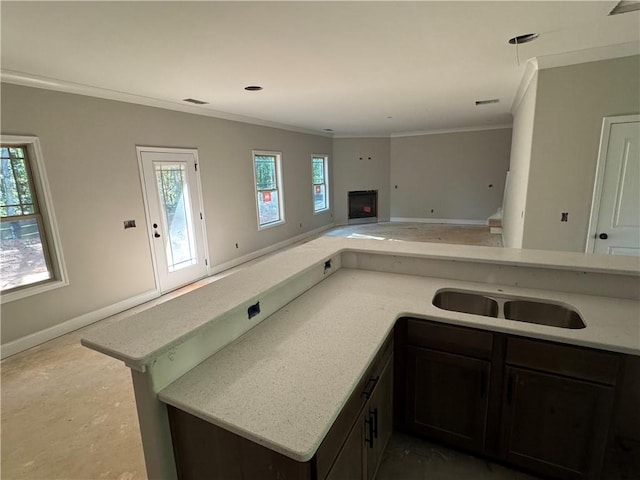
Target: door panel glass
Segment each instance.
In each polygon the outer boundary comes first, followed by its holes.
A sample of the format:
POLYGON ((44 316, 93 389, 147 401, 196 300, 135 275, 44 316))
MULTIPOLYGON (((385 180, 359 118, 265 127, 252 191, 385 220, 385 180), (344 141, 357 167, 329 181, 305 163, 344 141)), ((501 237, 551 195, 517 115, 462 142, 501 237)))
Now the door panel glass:
POLYGON ((170 273, 197 263, 197 254, 192 219, 190 199, 188 185, 186 176, 185 163, 158 162, 154 164, 163 218, 163 229, 168 269, 170 273))

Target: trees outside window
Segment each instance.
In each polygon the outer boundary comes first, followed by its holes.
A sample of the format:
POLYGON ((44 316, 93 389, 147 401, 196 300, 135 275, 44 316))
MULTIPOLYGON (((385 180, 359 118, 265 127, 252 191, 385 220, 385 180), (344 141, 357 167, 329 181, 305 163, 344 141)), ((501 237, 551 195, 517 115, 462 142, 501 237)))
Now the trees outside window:
POLYGON ((2 275, 0 283, 0 290, 3 295, 3 302, 24 297, 36 292, 67 284, 58 246, 52 241, 58 238, 51 208, 48 204, 48 191, 37 138, 3 136, 0 146, 0 261, 2 265, 2 275))

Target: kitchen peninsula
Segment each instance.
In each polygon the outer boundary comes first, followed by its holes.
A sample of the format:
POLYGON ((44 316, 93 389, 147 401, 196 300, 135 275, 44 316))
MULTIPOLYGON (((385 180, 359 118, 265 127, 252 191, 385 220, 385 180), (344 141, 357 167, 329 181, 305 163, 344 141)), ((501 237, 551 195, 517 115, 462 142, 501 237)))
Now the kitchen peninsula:
POLYGON ((81 341, 84 345, 121 360, 131 368, 149 478, 178 478, 167 408, 175 408, 298 463, 314 461, 340 415, 392 337, 397 320, 409 317, 446 325, 563 344, 634 356, 640 355, 640 268, 636 259, 557 252, 517 250, 451 245, 323 237, 273 256, 225 278, 112 325, 94 329, 81 341), (475 292, 503 298, 539 300, 575 308, 587 327, 568 329, 440 309, 432 301, 441 290, 475 292))

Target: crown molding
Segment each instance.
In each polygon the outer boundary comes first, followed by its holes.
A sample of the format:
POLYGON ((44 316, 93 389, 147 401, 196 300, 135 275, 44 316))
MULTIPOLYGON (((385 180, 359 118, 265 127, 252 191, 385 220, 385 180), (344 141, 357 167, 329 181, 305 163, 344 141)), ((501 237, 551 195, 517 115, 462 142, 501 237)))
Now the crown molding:
POLYGON ((330 133, 313 130, 261 119, 214 110, 204 107, 200 107, 164 100, 107 89, 46 77, 10 70, 0 69, 0 82, 36 88, 99 98, 159 108, 244 123, 326 137, 333 137, 330 133))
POLYGON ((540 56, 536 58, 539 70, 592 62, 598 61, 625 57, 629 56, 640 55, 640 41, 629 42, 588 49, 572 51, 540 56))
POLYGON ((431 135, 454 133, 459 133, 479 131, 494 130, 513 128, 511 122, 509 124, 502 124, 486 126, 475 126, 455 128, 423 131, 406 132, 398 133, 394 133, 389 136, 392 138, 431 135))

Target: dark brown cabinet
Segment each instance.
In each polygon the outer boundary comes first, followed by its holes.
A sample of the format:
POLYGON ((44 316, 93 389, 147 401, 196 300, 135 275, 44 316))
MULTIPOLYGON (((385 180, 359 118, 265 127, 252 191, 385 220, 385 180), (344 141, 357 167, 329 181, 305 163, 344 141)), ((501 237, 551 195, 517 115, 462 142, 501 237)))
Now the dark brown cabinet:
POLYGON ((389 357, 380 375, 372 378, 364 392, 364 397, 368 399, 359 415, 327 476, 325 480, 372 480, 374 477, 391 434, 393 427, 392 411, 393 391, 393 359, 389 357))
POLYGON ((610 353, 575 347, 510 337, 507 341, 505 380, 502 427, 502 454, 508 462, 551 476, 570 479, 592 479, 599 478, 604 458, 615 395, 615 387, 619 375, 620 357, 610 353))
POLYGON ((597 479, 601 472, 614 405, 615 389, 622 361, 620 355, 591 349, 517 337, 415 319, 400 319, 396 327, 396 377, 395 394, 405 408, 396 407, 396 422, 398 427, 552 477, 567 479, 597 479))
POLYGON ((383 454, 393 429, 393 360, 391 357, 379 379, 375 389, 364 412, 364 432, 365 454, 366 458, 364 479, 369 480, 373 479, 380 463, 383 454))
POLYGON ((483 453, 488 409, 493 338, 491 333, 412 319, 401 319, 397 326, 396 337, 399 344, 405 344, 404 348, 398 348, 396 359, 399 365, 397 370, 398 382, 396 393, 402 401, 403 409, 396 408, 397 421, 402 428, 478 453, 483 453))
POLYGON ((407 427, 431 437, 475 451, 481 452, 483 448, 486 418, 487 414, 488 384, 490 368, 489 362, 459 355, 440 352, 416 347, 407 346, 407 375, 409 379, 408 386, 406 408, 407 427))

